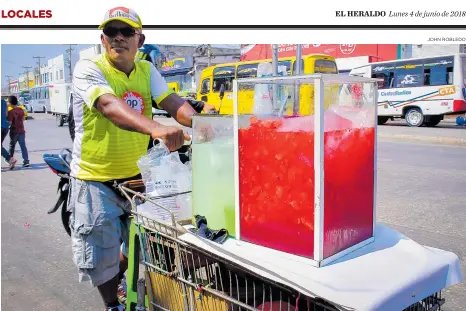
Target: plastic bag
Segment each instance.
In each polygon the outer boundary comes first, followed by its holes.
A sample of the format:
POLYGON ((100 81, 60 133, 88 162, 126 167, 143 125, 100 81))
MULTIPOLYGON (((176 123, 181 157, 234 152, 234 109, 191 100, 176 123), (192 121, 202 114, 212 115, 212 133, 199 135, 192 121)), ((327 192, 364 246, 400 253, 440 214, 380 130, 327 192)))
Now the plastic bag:
MULTIPOLYGON (((254 87, 254 99, 253 114, 271 114, 273 110, 272 95, 273 97, 271 85, 267 84, 256 84, 254 87)), ((257 75, 258 78, 262 77, 272 76, 272 64, 268 62, 258 64, 257 75)))
MULTIPOLYGON (((185 164, 182 163, 177 152, 171 153, 161 140, 159 144, 150 149, 147 154, 141 157, 137 164, 141 172, 142 178, 146 188, 146 194, 155 200, 159 204, 163 206, 175 215, 175 220, 183 220, 191 218, 192 214, 191 202, 192 180, 191 166, 189 162, 185 164)), ((165 222, 171 220, 170 213, 151 203, 146 203, 137 208, 139 212, 150 218, 165 222)))

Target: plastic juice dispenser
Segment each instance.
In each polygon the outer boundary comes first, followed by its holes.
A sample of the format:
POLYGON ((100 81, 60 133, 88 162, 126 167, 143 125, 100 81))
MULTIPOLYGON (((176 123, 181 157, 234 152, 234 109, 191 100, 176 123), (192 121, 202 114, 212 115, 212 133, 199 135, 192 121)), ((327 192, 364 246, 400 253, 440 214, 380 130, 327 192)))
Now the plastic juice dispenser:
POLYGON ((235 217, 234 176, 233 119, 231 115, 212 115, 201 114, 193 116, 192 168, 193 184, 192 188, 193 210, 193 215, 200 215, 206 217, 209 228, 216 229, 227 229, 230 236, 235 236, 235 217))
POLYGON ((286 253, 307 258, 316 266, 321 266, 373 241, 375 217, 376 113, 377 79, 323 74, 295 77, 279 77, 236 80, 234 86, 235 166, 236 200, 236 239, 286 253), (272 113, 245 116, 238 113, 238 93, 243 82, 249 85, 277 84, 276 89, 285 94, 272 113), (299 107, 304 104, 314 107, 299 107), (293 115, 288 115, 289 111, 294 111, 293 115))

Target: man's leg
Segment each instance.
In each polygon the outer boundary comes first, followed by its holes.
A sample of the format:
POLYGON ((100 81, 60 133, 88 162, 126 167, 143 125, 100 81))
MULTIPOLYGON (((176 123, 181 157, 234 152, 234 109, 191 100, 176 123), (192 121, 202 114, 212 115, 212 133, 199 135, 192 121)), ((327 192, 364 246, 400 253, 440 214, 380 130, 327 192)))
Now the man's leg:
POLYGON ((116 195, 114 191, 101 183, 84 181, 72 179, 70 205, 69 209, 72 213, 71 220, 73 259, 79 270, 80 281, 90 281, 98 290, 106 307, 111 308, 120 306, 117 294, 120 272, 120 240, 124 230, 119 217, 123 212, 122 207, 124 201, 116 195))
POLYGON ((1 153, 3 158, 8 162, 9 162, 11 157, 9 153, 3 146, 3 142, 7 135, 8 135, 9 129, 7 128, 2 128, 1 133, 1 142, 2 146, 1 153))
POLYGON ((25 134, 19 134, 18 137, 18 141, 21 149, 23 161, 23 165, 25 166, 29 166, 28 152, 25 141, 25 134))
POLYGON ((18 134, 17 134, 10 132, 10 147, 9 149, 10 157, 13 157, 14 155, 15 148, 18 138, 18 134))
POLYGON ((14 158, 14 154, 16 143, 18 139, 18 135, 14 133, 10 132, 10 151, 9 149, 10 156, 10 160, 9 162, 10 166, 10 170, 14 169, 16 163, 16 159, 14 158))

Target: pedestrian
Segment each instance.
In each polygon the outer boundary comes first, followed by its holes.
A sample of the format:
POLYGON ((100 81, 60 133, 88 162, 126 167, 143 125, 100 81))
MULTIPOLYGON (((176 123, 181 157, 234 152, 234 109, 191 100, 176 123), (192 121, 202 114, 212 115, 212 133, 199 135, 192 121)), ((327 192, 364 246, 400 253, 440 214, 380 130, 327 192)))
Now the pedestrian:
MULTIPOLYGON (((8 101, 12 108, 12 110, 8 112, 8 120, 10 123, 10 156, 13 158, 16 144, 18 142, 20 146, 23 160, 23 167, 30 167, 27 149, 25 139, 24 116, 24 110, 18 107, 18 100, 16 96, 9 96, 8 101)), ((14 169, 14 163, 13 166, 10 162, 10 169, 14 169)))
POLYGON ((9 131, 8 112, 8 106, 6 101, 2 98, 1 101, 1 128, 2 126, 1 132, 2 154, 2 156, 5 160, 9 164, 10 168, 15 165, 16 161, 16 159, 10 155, 10 154, 3 146, 3 142, 6 137, 7 136, 9 131))

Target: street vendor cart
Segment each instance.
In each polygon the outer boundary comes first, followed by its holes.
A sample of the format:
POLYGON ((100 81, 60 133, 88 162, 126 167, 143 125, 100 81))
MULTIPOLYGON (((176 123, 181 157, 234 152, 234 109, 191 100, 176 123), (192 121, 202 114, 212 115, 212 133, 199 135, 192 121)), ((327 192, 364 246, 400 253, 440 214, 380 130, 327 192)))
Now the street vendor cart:
POLYGON ((192 210, 189 217, 161 204, 161 198, 144 192, 145 180, 127 182, 119 186, 132 205, 127 310, 355 310, 366 311, 439 310, 445 301, 441 293, 443 289, 461 282, 463 278, 458 257, 453 253, 421 245, 392 229, 376 222, 377 146, 377 79, 318 74, 305 76, 242 79, 234 81, 235 114, 231 116, 215 115, 194 116, 192 153, 192 210), (239 114, 241 103, 237 98, 242 91, 253 95, 256 109, 245 114, 239 114), (145 301, 137 300, 137 281, 144 278, 145 301), (148 203, 164 213, 146 214, 148 203))

